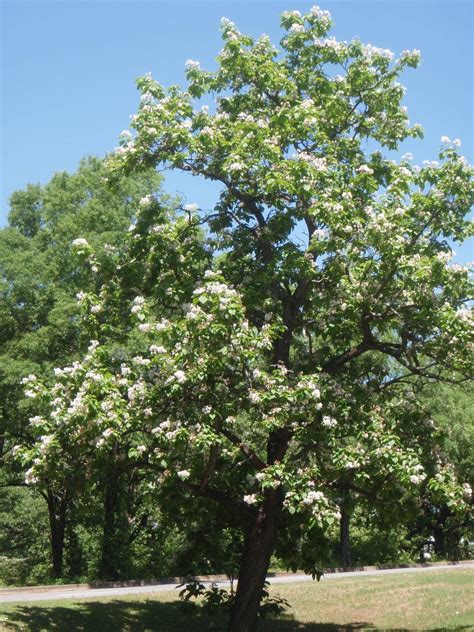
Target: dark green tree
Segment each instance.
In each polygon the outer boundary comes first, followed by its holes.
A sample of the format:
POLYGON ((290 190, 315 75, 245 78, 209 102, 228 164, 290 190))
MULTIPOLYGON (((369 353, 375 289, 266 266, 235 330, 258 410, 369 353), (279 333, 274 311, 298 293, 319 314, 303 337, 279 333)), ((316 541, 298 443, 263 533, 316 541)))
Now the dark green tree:
MULTIPOLYGON (((113 189, 107 185, 103 159, 87 158, 82 161, 75 173, 58 172, 46 185, 28 185, 26 189, 12 193, 7 227, 0 231, 0 456, 7 459, 18 442, 25 443, 31 440, 28 420, 31 410, 22 393, 21 378, 32 373, 43 376, 52 376, 55 368, 71 361, 86 348, 90 336, 79 314, 77 292, 89 289, 99 290, 102 281, 94 266, 85 269, 73 255, 74 239, 87 238, 94 246, 99 258, 121 244, 141 199, 158 191, 162 178, 152 171, 124 179, 113 189)), ((62 574, 65 534, 68 515, 76 495, 85 482, 83 464, 73 453, 60 478, 47 484, 40 492, 46 501, 49 515, 53 576, 58 578, 62 574)), ((13 484, 24 477, 17 470, 9 468, 4 464, 5 475, 13 484)))

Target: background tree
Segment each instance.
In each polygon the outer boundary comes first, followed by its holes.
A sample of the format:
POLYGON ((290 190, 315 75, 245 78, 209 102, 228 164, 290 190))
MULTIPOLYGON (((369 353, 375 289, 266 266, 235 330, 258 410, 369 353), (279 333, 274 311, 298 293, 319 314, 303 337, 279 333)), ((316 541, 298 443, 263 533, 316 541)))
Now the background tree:
MULTIPOLYGON (((86 236, 95 247, 99 261, 104 251, 114 249, 121 243, 140 199, 158 189, 162 179, 157 173, 150 172, 124 179, 112 192, 105 184, 106 172, 103 161, 97 158, 89 158, 82 161, 76 174, 58 173, 44 186, 32 185, 11 195, 9 225, 0 231, 0 397, 2 404, 0 419, 1 455, 7 457, 16 443, 33 441, 27 425, 31 409, 22 394, 21 378, 32 373, 42 376, 52 376, 54 368, 69 362, 87 347, 89 335, 80 317, 76 296, 79 291, 101 286, 94 266, 85 269, 72 254, 74 247, 72 243, 78 236, 86 236)), ((67 516, 78 488, 83 482, 83 474, 71 454, 62 479, 58 478, 42 491, 49 510, 53 571, 55 577, 61 576, 67 516)), ((12 471, 3 463, 6 481, 18 482, 18 472, 12 471)), ((18 492, 18 503, 22 502, 23 492, 18 492)), ((7 492, 9 498, 16 495, 13 489, 7 492)))

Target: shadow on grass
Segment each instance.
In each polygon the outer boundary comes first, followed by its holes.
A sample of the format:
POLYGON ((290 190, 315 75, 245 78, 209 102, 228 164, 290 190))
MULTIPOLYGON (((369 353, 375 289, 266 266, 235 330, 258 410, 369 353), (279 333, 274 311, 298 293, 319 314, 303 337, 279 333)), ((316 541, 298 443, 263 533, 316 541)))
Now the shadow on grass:
MULTIPOLYGON (((5 627, 0 623, 0 630, 34 632, 225 632, 227 616, 208 616, 196 604, 162 603, 153 600, 131 601, 122 601, 116 600, 104 603, 98 602, 76 602, 72 607, 52 606, 46 607, 21 605, 15 606, 2 617, 5 627)), ((374 631, 378 629, 366 622, 356 622, 344 624, 320 623, 302 623, 288 617, 284 619, 262 621, 258 632, 355 632, 363 630, 374 631)), ((468 626, 455 628, 458 632, 468 630, 468 626)), ((404 629, 398 629, 391 632, 410 632, 404 629)), ((431 632, 445 632, 441 628, 431 632)))

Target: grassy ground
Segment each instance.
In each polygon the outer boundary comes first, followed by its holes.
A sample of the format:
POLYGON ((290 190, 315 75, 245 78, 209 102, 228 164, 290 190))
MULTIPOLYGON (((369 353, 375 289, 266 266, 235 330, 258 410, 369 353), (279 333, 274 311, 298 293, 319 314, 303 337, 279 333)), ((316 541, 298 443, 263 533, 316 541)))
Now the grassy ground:
MULTIPOLYGON (((390 630, 400 632, 411 630, 428 630, 440 632, 444 630, 474 631, 474 571, 457 569, 420 573, 344 578, 318 583, 304 583, 275 586, 272 591, 291 602, 292 608, 286 617, 261 623, 261 632, 333 632, 375 630, 390 630)), ((225 630, 225 618, 207 616, 195 605, 184 611, 175 593, 163 593, 154 595, 105 600, 93 599, 55 601, 0 605, 0 631, 22 630, 33 632, 218 632, 225 630)))

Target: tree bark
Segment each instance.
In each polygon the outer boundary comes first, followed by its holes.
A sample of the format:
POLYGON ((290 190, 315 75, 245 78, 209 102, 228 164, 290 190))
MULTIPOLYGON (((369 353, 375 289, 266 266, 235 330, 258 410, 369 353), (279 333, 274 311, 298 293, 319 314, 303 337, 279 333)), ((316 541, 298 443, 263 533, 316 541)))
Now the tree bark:
POLYGON ((352 565, 350 550, 350 514, 343 501, 341 505, 340 532, 340 556, 341 566, 346 568, 352 565))
POLYGON ((50 490, 47 491, 47 500, 50 528, 50 535, 51 551, 53 571, 53 577, 56 579, 62 576, 65 533, 66 520, 68 505, 66 498, 60 498, 50 490))
POLYGON ((119 580, 127 569, 129 558, 129 530, 124 483, 124 474, 113 460, 106 468, 105 475, 105 484, 102 545, 100 569, 101 579, 114 580, 119 580))
POLYGON ((242 560, 239 572, 238 582, 235 601, 232 609, 228 632, 254 632, 256 628, 260 603, 271 556, 275 547, 277 531, 277 527, 283 504, 283 494, 281 489, 267 491, 264 503, 256 518, 247 529, 242 560))

